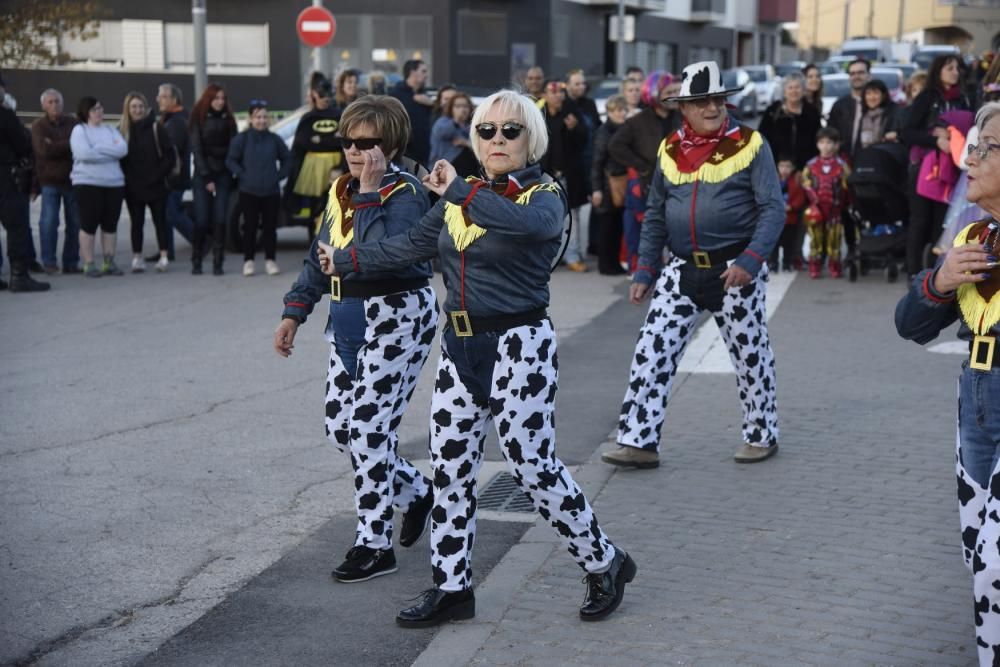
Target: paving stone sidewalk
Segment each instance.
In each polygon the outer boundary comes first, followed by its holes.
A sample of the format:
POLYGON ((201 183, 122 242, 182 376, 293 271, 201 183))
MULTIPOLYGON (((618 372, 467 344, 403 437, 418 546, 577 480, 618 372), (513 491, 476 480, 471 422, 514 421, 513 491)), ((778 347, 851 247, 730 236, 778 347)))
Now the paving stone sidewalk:
POLYGON ((955 382, 962 358, 933 353, 897 338, 891 313, 904 288, 870 277, 855 286, 845 282, 797 280, 769 324, 778 364, 781 451, 769 463, 739 466, 731 458, 739 443, 739 409, 733 375, 694 374, 679 377, 665 432, 661 468, 649 471, 615 471, 594 457, 575 474, 582 480, 610 537, 635 557, 640 570, 619 611, 605 623, 581 623, 575 613, 584 593, 580 573, 545 525, 535 525, 479 587, 477 620, 444 627, 416 665, 975 665, 970 578, 961 560, 954 474, 955 382))

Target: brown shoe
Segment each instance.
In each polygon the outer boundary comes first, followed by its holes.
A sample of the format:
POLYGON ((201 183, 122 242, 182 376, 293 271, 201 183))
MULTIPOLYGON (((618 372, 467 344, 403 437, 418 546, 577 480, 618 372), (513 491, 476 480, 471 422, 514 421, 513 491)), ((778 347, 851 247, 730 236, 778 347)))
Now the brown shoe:
POLYGON ((631 467, 643 469, 656 468, 659 466, 659 457, 657 452, 653 452, 634 447, 624 446, 620 446, 616 449, 602 454, 601 457, 602 461, 614 465, 624 467, 631 467))
POLYGON ((588 272, 589 270, 586 264, 582 262, 567 262, 566 266, 570 271, 582 273, 584 272, 588 272))
POLYGON ((745 444, 735 453, 734 460, 738 463, 754 463, 762 461, 771 457, 777 452, 778 448, 777 442, 775 444, 765 447, 758 447, 745 444))

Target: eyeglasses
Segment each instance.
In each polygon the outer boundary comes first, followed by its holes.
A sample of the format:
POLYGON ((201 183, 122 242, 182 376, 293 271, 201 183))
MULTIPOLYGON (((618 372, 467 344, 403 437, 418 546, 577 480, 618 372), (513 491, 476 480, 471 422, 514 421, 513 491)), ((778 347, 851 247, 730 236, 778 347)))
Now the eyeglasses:
POLYGON ((1000 144, 986 143, 981 143, 979 144, 970 144, 968 147, 968 155, 970 156, 975 153, 979 160, 983 160, 987 159, 991 150, 1000 150, 1000 144))
MULTIPOLYGON (((511 141, 516 140, 524 129, 522 125, 512 122, 504 122, 499 129, 504 138, 511 141)), ((480 138, 487 141, 493 139, 497 132, 498 128, 494 123, 487 122, 476 125, 476 132, 480 138)))
POLYGON ((693 100, 691 101, 697 108, 704 108, 710 105, 721 108, 726 106, 726 97, 708 97, 693 100))
POLYGON ((382 138, 352 138, 342 137, 341 140, 342 147, 346 150, 350 150, 352 147, 356 147, 360 151, 370 150, 382 143, 382 138))

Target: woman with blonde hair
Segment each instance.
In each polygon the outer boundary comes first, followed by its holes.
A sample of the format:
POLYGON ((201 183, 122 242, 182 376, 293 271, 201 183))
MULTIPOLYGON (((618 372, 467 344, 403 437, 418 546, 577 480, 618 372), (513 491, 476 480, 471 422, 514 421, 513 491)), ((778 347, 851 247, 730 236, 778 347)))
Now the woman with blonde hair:
POLYGON ((341 110, 345 109, 348 105, 355 101, 361 94, 358 88, 359 71, 350 67, 341 72, 336 78, 334 96, 335 105, 341 110))
POLYGON ((126 94, 119 129, 128 146, 128 154, 120 161, 125 178, 125 201, 131 222, 132 273, 142 273, 146 267, 143 257, 143 235, 146 208, 150 211, 156 235, 160 257, 155 266, 158 272, 167 271, 168 259, 166 212, 168 189, 166 180, 175 165, 176 153, 171 138, 150 112, 147 100, 143 94, 135 91, 126 94))

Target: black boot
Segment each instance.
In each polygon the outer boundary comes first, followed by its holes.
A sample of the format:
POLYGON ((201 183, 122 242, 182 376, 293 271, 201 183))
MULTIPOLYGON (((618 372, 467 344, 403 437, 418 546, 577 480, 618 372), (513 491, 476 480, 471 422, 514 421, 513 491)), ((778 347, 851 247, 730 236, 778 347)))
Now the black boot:
POLYGON ((429 490, 425 496, 416 500, 405 514, 402 523, 399 539, 400 547, 410 547, 419 539, 424 532, 429 521, 430 515, 434 502, 433 491, 429 490))
POLYGON ((475 614, 475 600, 473 590, 469 589, 453 592, 443 591, 437 588, 432 588, 423 592, 417 605, 400 611, 396 618, 397 624, 402 627, 413 628, 432 627, 448 620, 464 620, 473 618, 475 614))
POLYGON ((8 288, 8 283, 1 278, 0 279, 0 291, 7 290, 8 288))
POLYGON ((637 571, 637 566, 627 553, 615 547, 615 555, 608 570, 602 573, 589 573, 584 578, 587 588, 584 602, 579 611, 581 619, 585 621, 595 621, 603 619, 612 613, 619 605, 623 596, 625 584, 633 580, 637 571))
POLYGON ((220 249, 213 249, 213 275, 220 276, 224 274, 223 267, 224 251, 220 249))
POLYGON ((11 278, 8 289, 12 292, 36 292, 45 291, 50 289, 50 284, 34 280, 30 275, 29 270, 30 262, 25 260, 12 260, 11 273, 11 278))
POLYGON ((205 236, 204 232, 199 227, 194 228, 192 242, 192 275, 202 275, 202 263, 204 254, 205 236))

